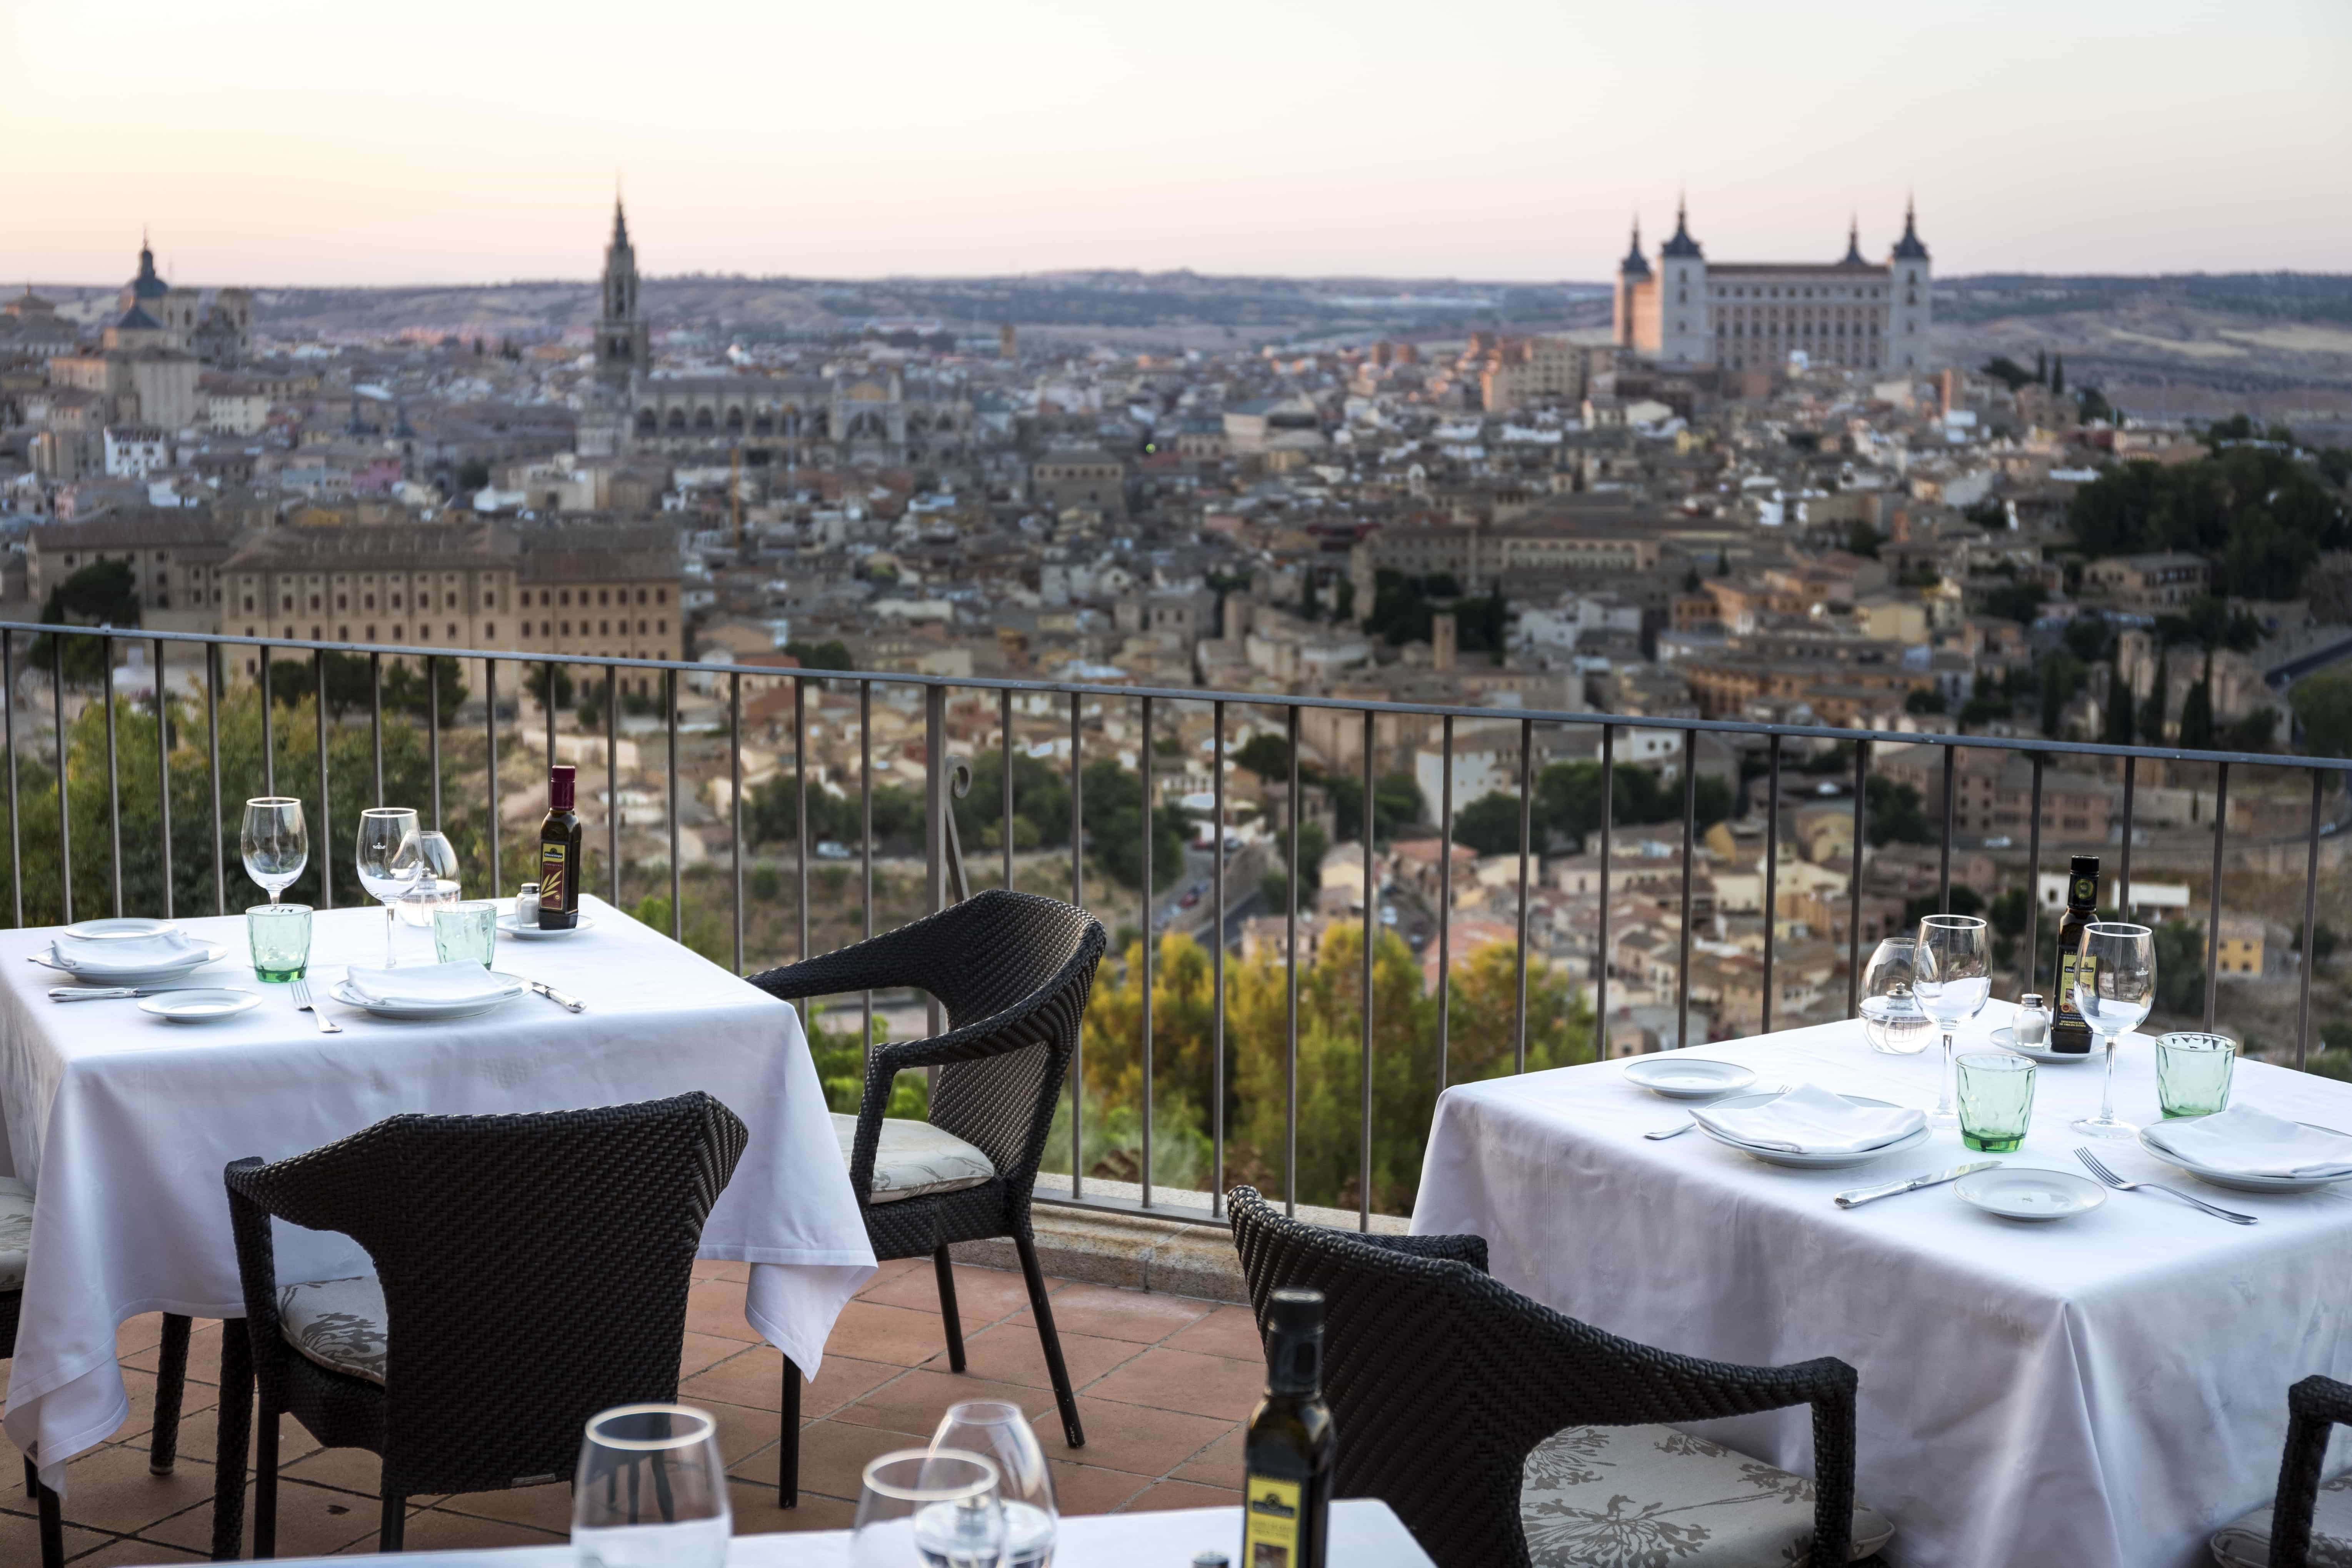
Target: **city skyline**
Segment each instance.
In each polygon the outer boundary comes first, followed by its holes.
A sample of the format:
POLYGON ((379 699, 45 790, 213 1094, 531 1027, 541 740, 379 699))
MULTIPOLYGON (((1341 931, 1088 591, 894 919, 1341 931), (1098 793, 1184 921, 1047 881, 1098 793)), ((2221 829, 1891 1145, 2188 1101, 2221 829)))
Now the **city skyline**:
POLYGON ((1864 255, 1884 257, 1913 194, 1940 273, 2340 270, 2352 248, 2352 210, 2333 151, 2351 142, 2352 13, 2312 0, 2272 0, 2219 24, 2186 0, 2077 6, 2062 19, 2010 1, 1974 7, 1965 32, 1834 0, 1793 21, 1709 1, 1580 16, 1500 0, 1440 17, 1399 7, 1199 8, 1180 26, 1034 2, 982 16, 920 4, 887 32, 853 16, 793 18, 720 5, 689 36, 601 5, 566 13, 564 26, 427 0, 412 32, 464 45, 430 58, 383 48, 363 23, 268 0, 232 0, 198 16, 142 1, 95 14, 0 11, 0 47, 37 63, 0 124, 78 128, 11 173, 21 221, 0 244, 0 276, 107 286, 145 226, 175 282, 299 287, 589 279, 618 172, 652 278, 702 272, 817 278, 993 275, 1110 268, 1254 275, 1606 281, 1634 216, 1661 236, 1683 195, 1699 240, 1724 252, 1798 261, 1835 258, 1857 219, 1864 255), (65 66, 104 54, 106 109, 91 113, 88 74, 65 66))

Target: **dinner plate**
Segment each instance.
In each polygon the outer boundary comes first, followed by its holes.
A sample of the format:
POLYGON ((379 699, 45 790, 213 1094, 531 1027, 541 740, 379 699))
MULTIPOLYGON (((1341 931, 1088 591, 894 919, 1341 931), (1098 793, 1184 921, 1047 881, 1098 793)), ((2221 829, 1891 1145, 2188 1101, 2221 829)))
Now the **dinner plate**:
POLYGON ((86 984, 109 987, 150 985, 181 978, 207 964, 226 957, 230 950, 226 944, 207 947, 201 955, 191 953, 184 960, 164 967, 133 970, 110 970, 101 974, 71 970, 45 955, 34 955, 34 961, 86 984))
POLYGON ((2082 1053, 2062 1052, 2046 1047, 2023 1045, 2017 1042, 2011 1027, 2004 1025, 1990 1031, 1991 1043, 1998 1047, 2023 1057, 2041 1064, 2058 1066, 2071 1066, 2096 1059, 2099 1054, 2095 1049, 2082 1053))
POLYGON ((232 988, 184 988, 139 999, 138 1009, 174 1023, 197 1024, 234 1017, 259 1005, 260 997, 252 992, 232 988))
POLYGON ((507 993, 493 997, 471 999, 462 1002, 371 1002, 351 989, 348 979, 337 981, 328 988, 331 998, 381 1017, 402 1021, 444 1021, 466 1018, 496 1009, 525 993, 527 983, 513 975, 493 971, 493 976, 509 984, 507 993))
MULTIPOLYGON (((2352 1179, 2352 1173, 2315 1177, 2277 1176, 2226 1172, 2195 1163, 2152 1142, 2144 1129, 2138 1135, 2139 1145, 2151 1155, 2209 1184, 2236 1191, 2261 1194, 2292 1194, 2315 1191, 2352 1179)), ((2337 1129, 2321 1128, 2331 1132, 2337 1129)))
POLYGON ((2066 1172, 2005 1166, 1974 1173, 1953 1183, 1954 1193, 1964 1201, 1988 1213, 2016 1220, 2043 1222, 2065 1218, 2093 1210, 2106 1202, 2106 1189, 2100 1184, 2066 1172))
POLYGON ((583 912, 579 917, 575 925, 570 928, 544 928, 535 925, 520 925, 510 910, 498 918, 497 928, 500 934, 526 941, 563 939, 592 928, 595 923, 593 916, 583 912))
POLYGON ((1627 1061, 1623 1074, 1628 1080, 1662 1097, 1679 1100, 1707 1100, 1745 1090, 1755 1082, 1756 1073, 1737 1064, 1670 1051, 1627 1061))
MULTIPOLYGON (((1913 1133, 1880 1147, 1862 1152, 1814 1154, 1759 1147, 1728 1137, 1702 1121, 1696 1123, 1699 1131, 1724 1145, 1767 1163, 1795 1169, 1822 1170, 1851 1169, 1916 1147, 1928 1138, 1931 1129, 1924 1125, 1913 1133)), ((1777 1092, 1732 1096, 1716 1100, 1713 1110, 1753 1109, 1779 1097, 1777 1092)), ((1859 1095, 1840 1095, 1852 1105, 1894 1110, 1894 1103, 1859 1095)))
POLYGON ((83 921, 63 928, 65 935, 85 941, 125 940, 163 935, 176 929, 174 922, 164 920, 137 917, 115 917, 83 921))

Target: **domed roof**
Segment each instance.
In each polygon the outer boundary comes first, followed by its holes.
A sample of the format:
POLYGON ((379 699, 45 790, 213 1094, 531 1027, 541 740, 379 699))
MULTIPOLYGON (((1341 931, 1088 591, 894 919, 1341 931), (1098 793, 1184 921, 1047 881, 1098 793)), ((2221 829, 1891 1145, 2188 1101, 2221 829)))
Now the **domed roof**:
POLYGON ((168 286, 156 272, 151 246, 147 245, 142 237, 142 246, 140 254, 140 270, 129 286, 131 297, 139 300, 163 299, 169 291, 168 286))
POLYGON ((1870 265, 1858 248, 1858 218, 1850 223, 1849 242, 1848 249, 1838 264, 1843 267, 1866 267, 1870 265))
POLYGON ((1688 235, 1685 209, 1678 200, 1677 212, 1677 226, 1675 232, 1661 247, 1661 257, 1675 258, 1704 258, 1700 244, 1688 235))
POLYGON ((1651 268, 1642 251, 1638 217, 1633 223, 1629 252, 1621 264, 1621 275, 1629 278, 1645 278, 1651 275, 1651 268))
POLYGON ((1927 260, 1930 258, 1927 249, 1916 233, 1916 222, 1912 204, 1906 200, 1906 225, 1904 234, 1894 247, 1891 256, 1894 260, 1927 260))
POLYGON ((132 304, 114 324, 119 331, 163 331, 162 324, 138 305, 132 304))

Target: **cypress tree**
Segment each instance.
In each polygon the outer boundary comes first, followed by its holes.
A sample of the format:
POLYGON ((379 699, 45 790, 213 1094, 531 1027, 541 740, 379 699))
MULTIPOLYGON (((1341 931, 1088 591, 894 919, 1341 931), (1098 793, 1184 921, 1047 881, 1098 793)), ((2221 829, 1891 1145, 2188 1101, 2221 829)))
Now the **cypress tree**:
POLYGON ((2141 710, 2138 727, 2141 737, 2147 744, 2163 745, 2166 731, 2168 679, 2166 648, 2159 643, 2151 691, 2141 710))
POLYGON ((2105 733, 2103 738, 2106 744, 2127 745, 2132 742, 2133 724, 2133 704, 2132 694, 2119 669, 2111 667, 2106 693, 2105 733))
POLYGON ((2191 749, 2210 749, 2214 743, 2214 728, 2210 697, 2211 658, 2209 651, 2203 674, 2187 691, 2179 721, 2179 742, 2182 747, 2191 749))
POLYGON ((2043 660, 2040 666, 2040 727, 2043 737, 2053 739, 2058 738, 2061 716, 2067 695, 2051 660, 2043 660))
POLYGON ((2053 358, 2051 384, 2053 394, 2063 394, 2065 389, 2065 383, 2062 353, 2053 358))
POLYGON ((2049 380, 2047 350, 2036 349, 2036 366, 2033 379, 2038 384, 2046 384, 2049 380))

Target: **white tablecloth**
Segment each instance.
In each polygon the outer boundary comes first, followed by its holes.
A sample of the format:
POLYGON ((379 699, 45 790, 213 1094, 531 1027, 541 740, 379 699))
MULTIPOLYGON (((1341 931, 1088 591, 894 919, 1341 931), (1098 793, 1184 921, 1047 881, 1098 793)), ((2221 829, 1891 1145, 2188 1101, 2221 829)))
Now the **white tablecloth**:
MULTIPOLYGON (((1945 1129, 1917 1149, 1845 1173, 1767 1167, 1695 1131, 1667 1142, 1642 1138, 1687 1112, 1624 1081, 1622 1063, 1602 1063, 1449 1089, 1438 1106, 1412 1229, 1485 1236, 1496 1277, 1566 1314, 1667 1350, 1753 1364, 1836 1355, 1859 1370, 1858 1491, 1896 1522, 1892 1561, 1937 1568, 2192 1568, 2209 1531, 2272 1497, 2285 1426, 2288 1385, 2313 1373, 2352 1378, 2352 1196, 2342 1190, 2269 1197, 2208 1189, 2130 1144, 2095 1145, 2126 1179, 2161 1179, 2261 1220, 2254 1227, 2220 1222, 2161 1194, 2116 1193, 2095 1213, 2046 1226, 2006 1221, 1969 1207, 1947 1185, 1841 1211, 1832 1194, 1979 1159, 2082 1173, 2069 1121, 2096 1110, 2102 1068, 2095 1062, 2039 1070, 2032 1125, 2022 1149, 2005 1157, 1970 1153, 1945 1129)), ((1750 1066, 1766 1084, 1807 1081, 1923 1108, 1933 1106, 1941 1046, 1910 1059, 1872 1053, 1855 1022, 1693 1050, 1750 1066)), ((2352 1085, 2242 1061, 2234 1098, 2283 1114, 2352 1129, 2352 1085)), ((1810 1418, 1803 1409, 1711 1425, 1707 1431, 1781 1466, 1811 1473, 1810 1418)), ((2141 1124, 2157 1119, 2152 1042, 2127 1036, 2117 1058, 2117 1114, 2141 1124)), ((1964 1051, 2009 1014, 1997 1003, 1958 1041, 1964 1051)))
MULTIPOLYGON (((594 929, 558 942, 498 939, 497 966, 568 992, 588 1005, 578 1016, 530 994, 474 1019, 438 1024, 385 1022, 323 996, 347 963, 382 963, 385 921, 380 906, 324 912, 315 921, 311 988, 344 1032, 327 1037, 292 1005, 289 987, 253 980, 241 916, 185 921, 189 930, 233 950, 188 981, 257 990, 263 1005, 232 1021, 182 1026, 139 1012, 131 1000, 52 1003, 45 993, 67 978, 26 960, 55 934, 39 929, 0 932, 0 1099, 14 1171, 36 1185, 36 1224, 5 1423, 11 1438, 40 1455, 44 1478, 59 1486, 66 1459, 110 1436, 129 1408, 113 1347, 119 1323, 157 1310, 208 1318, 243 1315, 221 1170, 235 1158, 295 1155, 401 1112, 504 1113, 632 1103, 703 1089, 728 1105, 749 1127, 748 1148, 705 1226, 700 1256, 754 1263, 746 1305, 750 1323, 813 1377, 835 1316, 875 1267, 796 1011, 592 897, 594 929)), ((278 1226, 278 1276, 292 1282, 371 1271, 364 1252, 345 1236, 278 1226)), ((429 962, 429 933, 401 928, 404 962, 429 962)))

